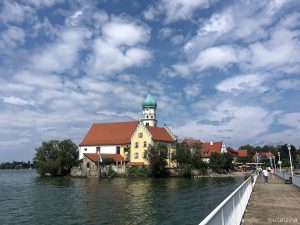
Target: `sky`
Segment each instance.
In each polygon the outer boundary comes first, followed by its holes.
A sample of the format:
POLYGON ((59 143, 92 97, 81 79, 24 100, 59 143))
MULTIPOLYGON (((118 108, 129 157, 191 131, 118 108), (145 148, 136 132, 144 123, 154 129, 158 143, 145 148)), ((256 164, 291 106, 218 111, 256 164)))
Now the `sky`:
POLYGON ((44 141, 55 139, 71 139, 78 145, 93 123, 139 120, 141 113, 141 102, 149 91, 158 103, 157 115, 159 127, 165 124, 180 138, 190 137, 204 141, 217 141, 224 140, 226 146, 236 148, 244 144, 259 145, 293 144, 300 146, 300 38, 300 0, 181 0, 137 1, 113 0, 109 1, 75 0, 1 0, 0 8, 0 162, 16 160, 31 160, 37 147, 44 141))

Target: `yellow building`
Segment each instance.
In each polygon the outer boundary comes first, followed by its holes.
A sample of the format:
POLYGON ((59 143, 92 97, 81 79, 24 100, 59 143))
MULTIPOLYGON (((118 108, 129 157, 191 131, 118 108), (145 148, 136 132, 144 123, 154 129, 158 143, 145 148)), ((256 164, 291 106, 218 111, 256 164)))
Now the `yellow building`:
POLYGON ((156 111, 157 103, 149 93, 142 103, 142 115, 140 121, 118 122, 93 124, 79 146, 79 159, 81 160, 86 157, 93 157, 92 154, 98 155, 98 153, 103 154, 115 154, 118 159, 122 159, 117 162, 123 164, 125 163, 130 166, 139 165, 147 165, 147 161, 145 159, 145 151, 150 145, 155 146, 159 143, 167 145, 168 149, 168 160, 167 158, 168 167, 175 167, 176 165, 171 158, 172 154, 175 150, 175 144, 176 138, 167 127, 157 127, 156 111))
POLYGON ((148 163, 145 157, 145 153, 149 146, 155 146, 159 143, 164 144, 168 147, 168 153, 167 158, 168 167, 174 167, 177 165, 172 160, 172 155, 175 151, 175 145, 174 143, 176 139, 172 133, 165 127, 158 127, 146 126, 140 122, 132 136, 131 140, 130 161, 127 165, 147 165, 148 163))

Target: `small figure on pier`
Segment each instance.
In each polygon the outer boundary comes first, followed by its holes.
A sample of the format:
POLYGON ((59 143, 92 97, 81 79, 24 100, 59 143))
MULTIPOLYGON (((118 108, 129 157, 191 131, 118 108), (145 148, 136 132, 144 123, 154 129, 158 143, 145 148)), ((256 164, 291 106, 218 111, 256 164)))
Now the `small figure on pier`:
POLYGON ((271 168, 270 173, 272 174, 272 178, 274 181, 274 168, 271 168))
POLYGON ((268 184, 269 173, 267 169, 264 167, 262 172, 264 180, 264 183, 267 184, 268 184))

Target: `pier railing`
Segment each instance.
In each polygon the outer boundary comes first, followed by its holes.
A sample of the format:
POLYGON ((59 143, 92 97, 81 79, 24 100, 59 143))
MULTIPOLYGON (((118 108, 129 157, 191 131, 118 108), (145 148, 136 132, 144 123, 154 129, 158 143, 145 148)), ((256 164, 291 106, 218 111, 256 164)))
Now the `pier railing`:
POLYGON ((254 173, 242 184, 231 194, 220 204, 205 218, 199 225, 240 225, 241 222, 253 188, 257 178, 257 174, 254 173))
POLYGON ((292 183, 300 188, 300 177, 299 175, 295 175, 294 173, 293 177, 290 172, 281 172, 277 170, 275 174, 280 177, 284 179, 284 180, 288 180, 291 176, 292 178, 292 183))

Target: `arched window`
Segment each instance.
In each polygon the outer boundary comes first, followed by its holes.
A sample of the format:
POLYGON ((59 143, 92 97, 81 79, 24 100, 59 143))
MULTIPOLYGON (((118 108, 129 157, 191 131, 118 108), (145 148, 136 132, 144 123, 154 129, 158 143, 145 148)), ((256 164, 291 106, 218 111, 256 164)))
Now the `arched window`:
POLYGON ((147 114, 146 118, 148 119, 149 117, 147 114))
POLYGON ((144 140, 143 147, 147 147, 147 142, 145 141, 144 140))
POLYGON ((147 154, 145 150, 143 153, 143 158, 146 158, 147 154))
POLYGON ((139 158, 139 154, 137 152, 134 154, 134 158, 137 159, 139 158))
POLYGON ((139 147, 139 143, 137 142, 135 142, 135 148, 138 148, 139 147))

